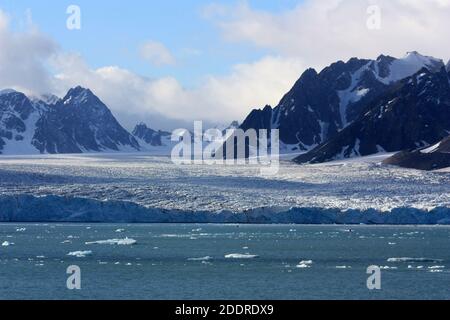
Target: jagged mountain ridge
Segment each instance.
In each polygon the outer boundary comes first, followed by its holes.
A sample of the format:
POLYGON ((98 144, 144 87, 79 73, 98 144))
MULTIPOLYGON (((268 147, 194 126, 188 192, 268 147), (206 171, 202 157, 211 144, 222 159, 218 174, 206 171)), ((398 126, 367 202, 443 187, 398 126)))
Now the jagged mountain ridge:
POLYGON ((309 152, 298 157, 296 161, 300 163, 317 163, 356 156, 363 156, 381 152, 394 152, 407 149, 416 149, 434 144, 450 134, 450 90, 449 75, 443 66, 439 72, 433 72, 424 68, 414 75, 403 80, 395 85, 382 97, 373 103, 368 105, 360 117, 349 126, 327 141, 309 152))
POLYGON ((282 145, 288 145, 292 150, 305 151, 310 150, 331 138, 354 122, 368 105, 388 92, 391 86, 402 79, 412 75, 421 69, 426 68, 431 71, 439 71, 444 65, 444 61, 435 58, 423 56, 416 52, 411 52, 401 59, 381 55, 375 60, 353 58, 346 62, 338 61, 318 73, 313 69, 307 69, 293 87, 282 99, 276 108, 267 106, 262 110, 253 110, 240 127, 245 130, 252 128, 257 129, 279 129, 282 145))
POLYGON ((12 90, 1 90, 0 95, 0 154, 43 154, 97 152, 106 151, 140 151, 142 147, 136 138, 122 127, 108 108, 91 90, 80 87, 76 87, 69 90, 65 97, 61 99, 49 94, 39 98, 28 98, 25 94, 12 90))
POLYGON ((148 145, 153 147, 164 146, 163 139, 170 139, 171 133, 159 130, 159 131, 154 130, 150 128, 144 123, 139 123, 134 129, 132 133, 134 137, 141 140, 140 143, 142 145, 148 145))

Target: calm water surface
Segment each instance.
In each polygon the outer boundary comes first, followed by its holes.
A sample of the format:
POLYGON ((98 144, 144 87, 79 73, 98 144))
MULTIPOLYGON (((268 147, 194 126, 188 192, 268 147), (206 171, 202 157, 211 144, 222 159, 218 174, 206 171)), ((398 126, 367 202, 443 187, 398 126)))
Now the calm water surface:
POLYGON ((253 225, 176 225, 50 224, 0 224, 0 299, 450 299, 450 228, 446 227, 324 226, 253 225), (382 266, 382 291, 369 291, 366 286, 367 277, 366 270, 369 265, 382 266), (74 264, 81 268, 82 290, 73 291, 66 289, 66 268, 74 264), (126 238, 137 240, 136 245, 98 244, 86 244, 86 242, 126 238), (78 257, 67 255, 76 251, 92 251, 78 257))

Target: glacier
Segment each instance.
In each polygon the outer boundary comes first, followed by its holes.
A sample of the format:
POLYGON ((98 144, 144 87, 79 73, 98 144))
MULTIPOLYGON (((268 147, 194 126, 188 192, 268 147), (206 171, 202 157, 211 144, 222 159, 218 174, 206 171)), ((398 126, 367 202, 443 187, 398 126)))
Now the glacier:
POLYGON ((4 156, 0 158, 0 222, 86 222, 143 223, 214 223, 291 224, 362 224, 419 225, 450 224, 450 170, 427 172, 400 168, 382 164, 383 160, 391 154, 380 154, 373 156, 313 165, 297 165, 287 161, 281 161, 279 173, 272 177, 259 176, 259 166, 242 165, 238 166, 174 165, 168 157, 144 153, 118 154, 106 154, 4 156))

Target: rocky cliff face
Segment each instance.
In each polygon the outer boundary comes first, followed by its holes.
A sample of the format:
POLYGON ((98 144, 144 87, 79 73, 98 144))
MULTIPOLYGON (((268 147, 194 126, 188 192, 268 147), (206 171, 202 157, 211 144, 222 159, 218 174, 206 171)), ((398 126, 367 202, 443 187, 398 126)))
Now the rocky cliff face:
POLYGON ((263 110, 254 110, 243 123, 242 128, 246 129, 250 128, 279 129, 281 142, 301 150, 309 150, 332 137, 355 121, 370 103, 386 93, 391 85, 425 68, 431 71, 439 71, 444 65, 443 60, 423 56, 416 52, 411 52, 401 59, 381 55, 377 60, 372 60, 353 58, 346 62, 339 61, 329 66, 319 73, 312 69, 307 70, 271 112, 267 107, 263 110))
POLYGON ((440 72, 432 72, 424 68, 413 76, 403 80, 389 90, 386 94, 367 106, 360 117, 347 127, 329 140, 307 153, 298 157, 296 161, 300 163, 316 163, 355 156, 364 156, 379 152, 393 152, 408 149, 413 149, 434 144, 449 135, 450 129, 450 87, 448 74, 443 67, 440 72))
POLYGON ((56 100, 53 95, 49 101, 30 99, 22 93, 16 92, 3 92, 0 96, 0 153, 6 154, 61 153, 71 153, 113 151, 139 151, 140 147, 136 139, 121 126, 104 103, 88 89, 78 87, 70 90, 64 98, 56 100))

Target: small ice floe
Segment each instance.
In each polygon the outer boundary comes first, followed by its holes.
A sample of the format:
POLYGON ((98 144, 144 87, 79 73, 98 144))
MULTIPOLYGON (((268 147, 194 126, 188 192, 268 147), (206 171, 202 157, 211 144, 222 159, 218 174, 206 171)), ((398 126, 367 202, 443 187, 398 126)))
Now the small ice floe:
POLYGON ((127 238, 123 239, 114 239, 104 240, 89 242, 85 242, 86 245, 92 245, 96 244, 101 245, 133 245, 137 243, 137 241, 133 239, 127 238))
POLYGON ((433 270, 429 270, 428 272, 433 273, 441 273, 444 271, 440 269, 431 269, 433 270))
POLYGON ((114 232, 119 233, 125 232, 125 229, 118 229, 114 232))
POLYGON ((12 245, 14 244, 7 241, 5 241, 2 243, 2 247, 7 247, 12 245))
POLYGON ((444 260, 440 259, 421 258, 412 258, 406 257, 402 257, 400 258, 390 258, 386 261, 389 262, 431 262, 429 263, 437 262, 441 262, 444 260))
POLYGON ((350 269, 351 267, 352 266, 347 266, 343 265, 345 266, 337 266, 334 268, 339 269, 350 269))
POLYGON ((446 266, 441 266, 435 265, 437 266, 429 266, 428 268, 429 270, 444 269, 445 267, 446 266))
POLYGON ((313 261, 311 260, 304 260, 300 262, 299 263, 296 267, 297 268, 310 268, 313 263, 313 261))
POLYGON ((71 256, 73 256, 79 258, 84 258, 89 255, 92 255, 92 251, 73 251, 75 252, 71 252, 66 255, 71 256))
POLYGON ((189 258, 186 260, 191 261, 208 261, 212 259, 212 257, 208 256, 204 256, 206 257, 194 258, 189 258))
POLYGON ((17 227, 16 232, 24 232, 28 229, 24 228, 18 228, 17 227))
POLYGON ((258 255, 246 254, 229 254, 224 256, 226 257, 224 258, 229 259, 252 259, 260 257, 258 255))
POLYGON ((389 242, 388 245, 393 246, 397 244, 394 242, 389 242))
POLYGON ((60 243, 65 244, 71 243, 73 242, 69 240, 65 240, 60 243))
POLYGON ((192 229, 192 232, 201 232, 202 230, 202 228, 197 228, 199 229, 192 229))
POLYGON ((129 238, 124 238, 126 239, 120 239, 117 241, 117 245, 133 245, 137 243, 137 241, 133 239, 129 238))
POLYGON ((399 267, 389 266, 380 266, 379 268, 382 270, 397 270, 398 268, 399 267))

